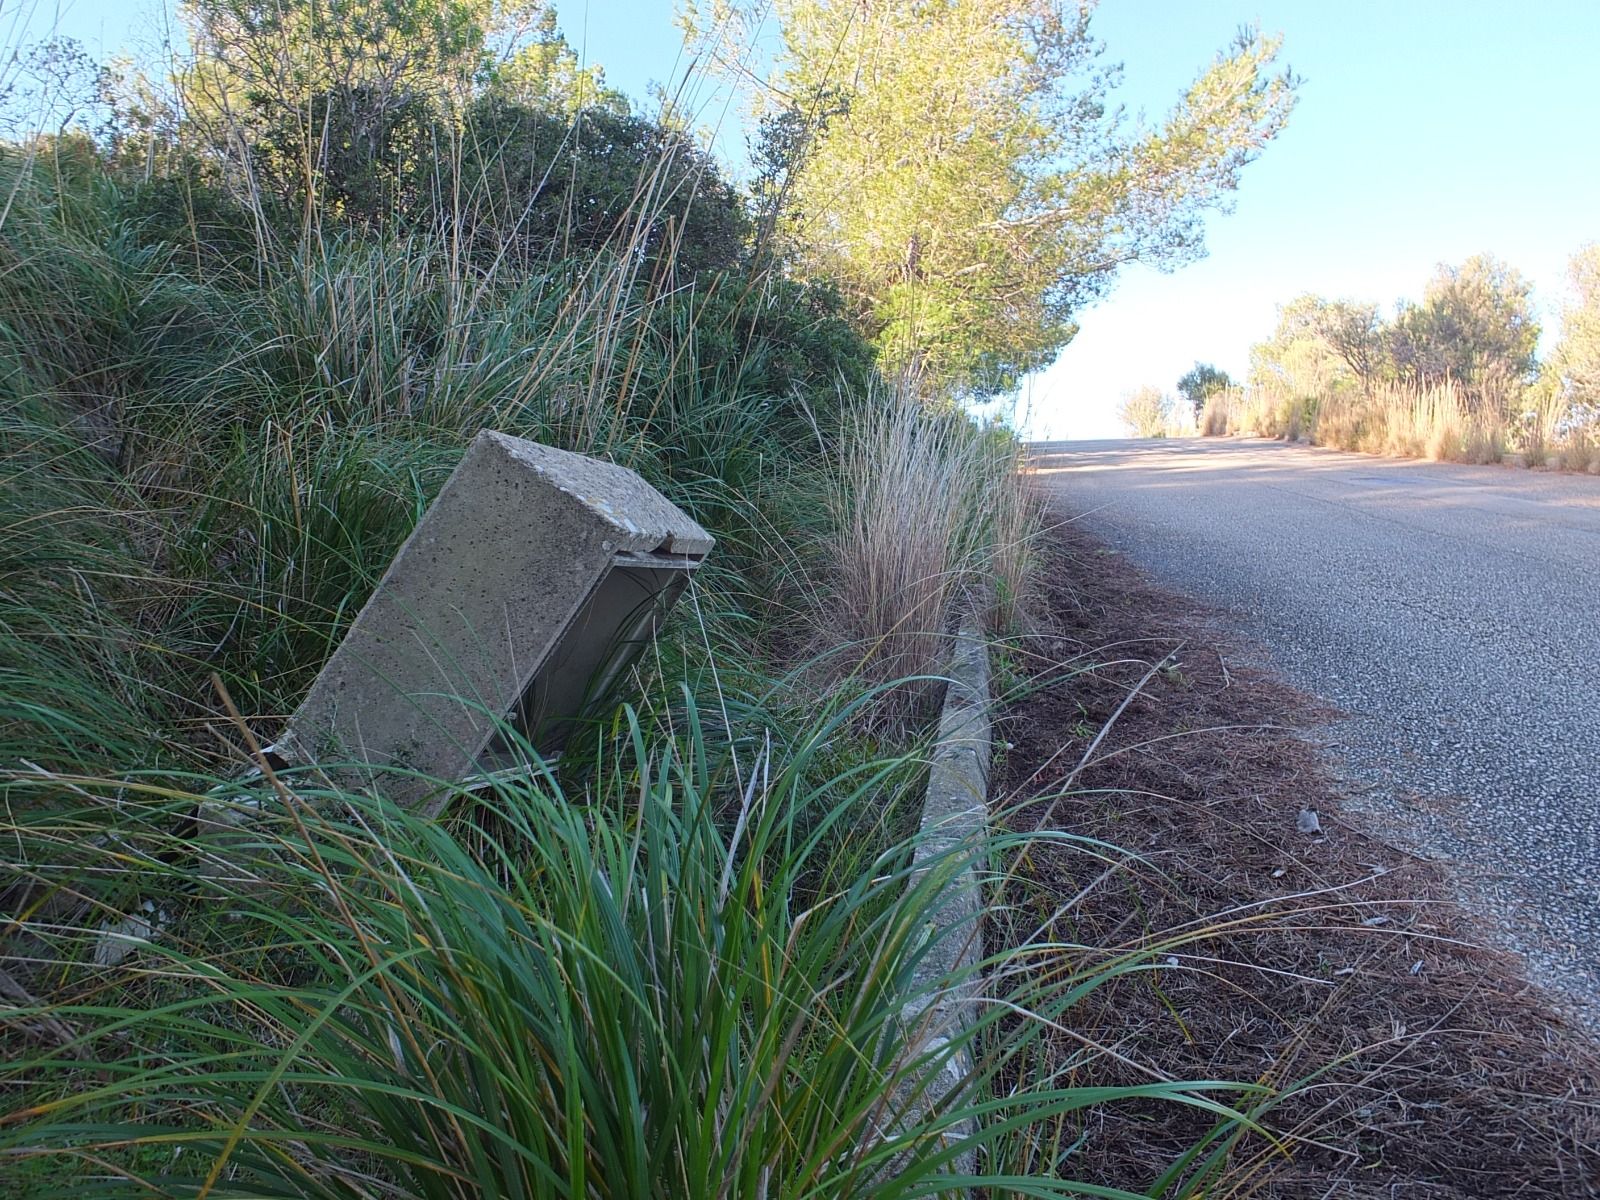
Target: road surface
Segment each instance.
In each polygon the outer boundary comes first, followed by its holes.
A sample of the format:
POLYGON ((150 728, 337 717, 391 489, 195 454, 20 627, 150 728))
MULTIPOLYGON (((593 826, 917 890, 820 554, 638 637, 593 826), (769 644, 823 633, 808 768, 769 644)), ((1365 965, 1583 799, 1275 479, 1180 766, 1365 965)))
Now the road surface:
POLYGON ((1538 977, 1600 1016, 1600 478, 1375 458, 1256 440, 1184 440, 1035 443, 1033 460, 1064 515, 1073 515, 1165 585, 1210 603, 1228 626, 1258 646, 1283 676, 1350 715, 1329 730, 1336 765, 1385 832, 1455 866, 1469 904, 1493 918, 1538 977))

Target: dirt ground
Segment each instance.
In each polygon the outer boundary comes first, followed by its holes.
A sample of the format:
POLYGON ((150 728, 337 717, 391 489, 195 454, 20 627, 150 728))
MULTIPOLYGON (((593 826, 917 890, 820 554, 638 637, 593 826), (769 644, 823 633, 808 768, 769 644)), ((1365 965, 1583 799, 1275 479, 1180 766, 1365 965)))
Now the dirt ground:
MULTIPOLYGON (((1261 1119, 1273 1137, 1248 1134, 1235 1148, 1226 1179, 1206 1195, 1407 1200, 1600 1196, 1600 1053, 1586 1035, 1564 1023, 1509 956, 1484 948, 1440 871, 1366 835, 1349 816, 1312 740, 1327 711, 1258 669, 1192 603, 1158 589, 1114 552, 1070 524, 1052 533, 1039 631, 1016 660, 997 734, 1009 745, 997 765, 995 801, 1015 806, 1014 825, 1064 829, 1135 854, 1107 861, 1063 846, 1031 851, 1010 893, 1011 911, 1049 920, 1054 938, 1084 947, 1080 969, 1099 956, 1157 947, 1162 970, 1121 977, 1079 1006, 1056 1051, 1079 1083, 1141 1083, 1159 1077, 1253 1081, 1289 1091, 1261 1119), (1106 1049, 1085 1058, 1085 1040, 1106 1049)), ((1178 1106, 1133 1103, 1095 1113, 1069 1163, 1073 1176, 1124 1187, 1147 1187, 1163 1167, 1209 1128, 1211 1119, 1178 1106)))

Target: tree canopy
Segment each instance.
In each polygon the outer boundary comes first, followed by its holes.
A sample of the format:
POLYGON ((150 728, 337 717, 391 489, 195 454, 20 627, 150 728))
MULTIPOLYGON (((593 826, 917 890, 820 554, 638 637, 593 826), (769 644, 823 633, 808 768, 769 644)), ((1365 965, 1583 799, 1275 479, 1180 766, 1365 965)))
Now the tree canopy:
POLYGON ((1191 406, 1198 421, 1202 414, 1207 398, 1234 385, 1228 373, 1210 364, 1196 362, 1191 370, 1177 381, 1177 390, 1191 406))
POLYGON ((1110 103, 1118 69, 1104 63, 1088 22, 1093 8, 1044 0, 944 0, 843 3, 838 0, 775 0, 783 40, 765 94, 789 119, 769 123, 785 140, 787 209, 780 224, 806 269, 834 277, 878 345, 887 369, 922 378, 925 387, 982 394, 1010 388, 1023 373, 1048 363, 1075 332, 1074 315, 1108 287, 1117 267, 1137 260, 1168 269, 1202 254, 1203 215, 1226 204, 1245 166, 1282 129, 1294 102, 1296 79, 1276 66, 1279 42, 1247 29, 1202 72, 1159 125, 1131 121, 1110 103))
POLYGON ((1335 352, 1320 332, 1329 301, 1308 293, 1279 306, 1277 324, 1272 337, 1251 347, 1250 385, 1283 397, 1304 398, 1325 395, 1351 387, 1358 381, 1343 357, 1335 352))
POLYGON ((1589 416, 1600 416, 1600 242, 1584 246, 1572 259, 1569 266, 1570 297, 1562 312, 1561 338, 1551 357, 1550 367, 1560 392, 1572 408, 1589 416))
POLYGON ((1401 303, 1392 327, 1391 351, 1398 376, 1410 382, 1424 385, 1451 379, 1462 386, 1472 403, 1499 404, 1511 388, 1527 381, 1535 370, 1535 351, 1539 329, 1530 304, 1531 285, 1517 270, 1487 255, 1477 255, 1456 268, 1442 264, 1428 284, 1421 303, 1401 303))
POLYGON ((1315 339, 1347 368, 1365 394, 1369 392, 1388 364, 1387 331, 1376 304, 1345 300, 1327 300, 1313 296, 1304 296, 1285 309, 1289 326, 1315 339))
POLYGON ((567 113, 593 107, 626 114, 626 99, 606 87, 600 70, 583 66, 556 28, 554 12, 544 0, 184 0, 180 10, 190 38, 190 60, 179 81, 187 127, 207 135, 208 150, 257 187, 287 199, 316 195, 356 212, 393 207, 407 199, 393 191, 393 181, 429 152, 423 145, 443 124, 460 123, 475 102, 489 96, 531 108, 567 113))

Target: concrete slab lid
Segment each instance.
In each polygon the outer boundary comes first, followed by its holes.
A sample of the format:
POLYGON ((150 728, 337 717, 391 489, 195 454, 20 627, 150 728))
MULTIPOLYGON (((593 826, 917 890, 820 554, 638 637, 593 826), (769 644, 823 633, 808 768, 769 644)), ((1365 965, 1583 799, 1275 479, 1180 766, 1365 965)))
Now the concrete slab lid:
POLYGON ((544 477, 551 485, 572 496, 613 525, 626 549, 705 557, 715 544, 712 536, 629 468, 487 429, 478 434, 475 443, 491 442, 512 458, 544 477))

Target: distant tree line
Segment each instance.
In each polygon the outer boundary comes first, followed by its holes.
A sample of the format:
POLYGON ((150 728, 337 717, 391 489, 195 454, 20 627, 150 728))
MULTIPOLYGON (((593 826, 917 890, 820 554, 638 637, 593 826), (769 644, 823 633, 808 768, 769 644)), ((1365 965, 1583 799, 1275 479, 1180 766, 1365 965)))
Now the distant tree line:
POLYGON ((1457 265, 1440 264, 1418 299, 1401 299, 1387 316, 1377 303, 1305 294, 1281 306, 1273 335, 1252 348, 1249 378, 1242 389, 1210 384, 1221 373, 1199 365, 1178 386, 1197 405, 1203 433, 1243 424, 1258 432, 1303 434, 1330 443, 1414 453, 1420 443, 1434 456, 1492 458, 1509 449, 1543 460, 1558 441, 1571 465, 1586 465, 1600 429, 1600 245, 1588 245, 1575 254, 1569 266, 1569 296, 1560 311, 1560 335, 1542 363, 1536 354, 1541 330, 1531 302, 1531 285, 1518 270, 1486 254, 1457 265), (1206 430, 1207 402, 1219 397, 1218 412, 1206 430))
POLYGON ((1473 408, 1507 408, 1537 376, 1535 350, 1540 330, 1530 304, 1531 286, 1517 270, 1485 254, 1457 266, 1441 265, 1425 287, 1421 301, 1400 300, 1392 317, 1385 320, 1377 304, 1304 295, 1281 307, 1275 334, 1252 352, 1252 383, 1313 393, 1333 387, 1354 387, 1366 395, 1384 381, 1424 388, 1448 382, 1460 388, 1473 408))

